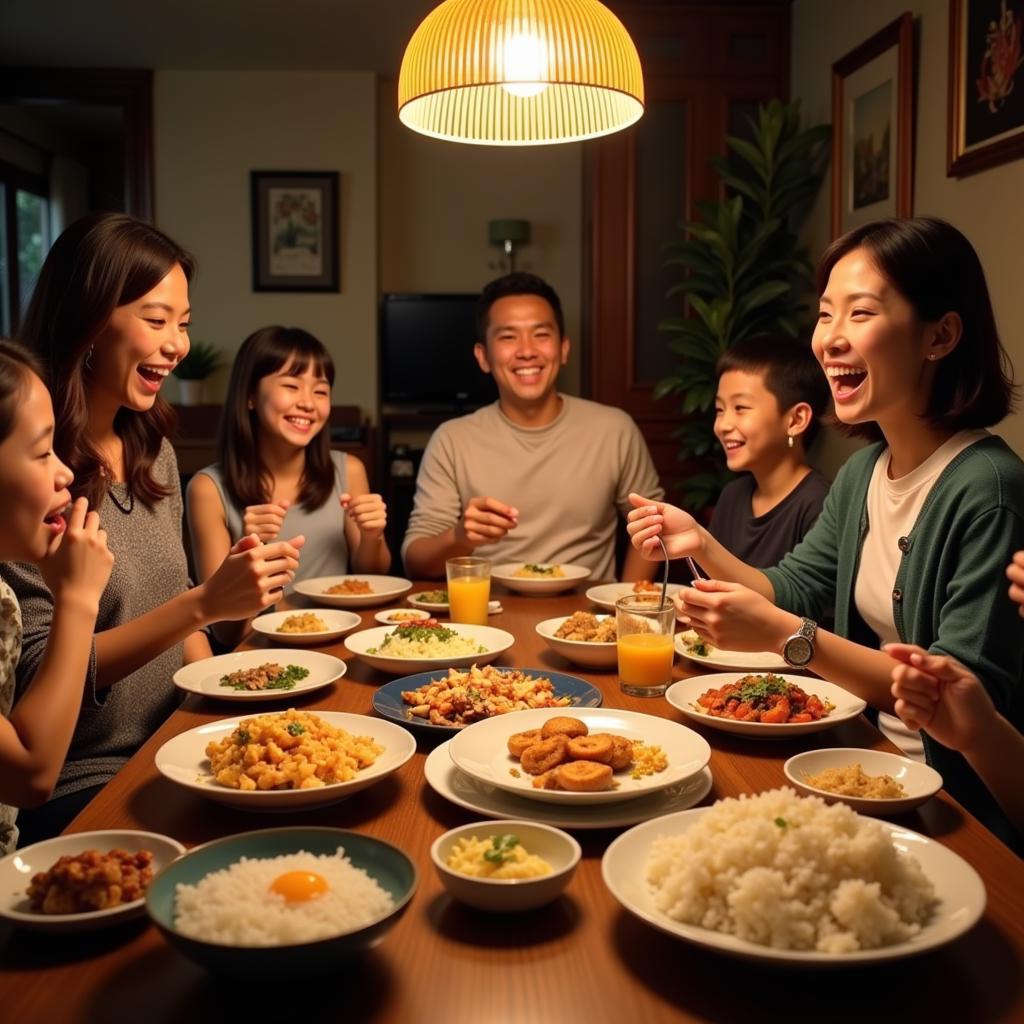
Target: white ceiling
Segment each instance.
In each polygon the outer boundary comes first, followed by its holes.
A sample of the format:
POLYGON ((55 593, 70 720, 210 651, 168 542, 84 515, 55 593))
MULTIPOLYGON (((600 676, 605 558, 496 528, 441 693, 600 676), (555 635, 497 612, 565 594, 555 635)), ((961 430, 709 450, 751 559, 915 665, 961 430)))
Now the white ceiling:
POLYGON ((184 69, 335 69, 372 71, 396 76, 404 47, 414 28, 439 0, 0 0, 0 64, 72 67, 184 69))

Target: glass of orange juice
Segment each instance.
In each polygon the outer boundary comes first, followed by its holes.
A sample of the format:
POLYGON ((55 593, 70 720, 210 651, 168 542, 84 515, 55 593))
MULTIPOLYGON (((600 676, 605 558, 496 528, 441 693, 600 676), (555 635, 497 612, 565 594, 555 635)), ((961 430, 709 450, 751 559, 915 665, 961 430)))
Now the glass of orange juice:
POLYGON ((482 558, 467 556, 447 560, 446 567, 449 602, 449 616, 452 622, 481 625, 487 625, 490 583, 491 561, 482 558))
POLYGON ((658 596, 646 600, 640 595, 627 595, 616 602, 617 646, 618 667, 621 691, 632 696, 658 696, 663 694, 672 681, 674 654, 673 638, 675 618, 675 607, 669 600, 662 604, 658 596))

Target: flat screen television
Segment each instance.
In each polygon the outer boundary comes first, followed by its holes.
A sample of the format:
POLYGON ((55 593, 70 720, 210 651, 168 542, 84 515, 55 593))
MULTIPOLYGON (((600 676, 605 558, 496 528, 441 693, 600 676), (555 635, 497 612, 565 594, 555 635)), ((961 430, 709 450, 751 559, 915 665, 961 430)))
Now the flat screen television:
POLYGON ((380 318, 381 397, 384 403, 423 407, 475 407, 491 403, 498 395, 492 376, 479 370, 473 351, 476 339, 475 316, 478 296, 474 294, 425 294, 387 293, 382 296, 380 318))

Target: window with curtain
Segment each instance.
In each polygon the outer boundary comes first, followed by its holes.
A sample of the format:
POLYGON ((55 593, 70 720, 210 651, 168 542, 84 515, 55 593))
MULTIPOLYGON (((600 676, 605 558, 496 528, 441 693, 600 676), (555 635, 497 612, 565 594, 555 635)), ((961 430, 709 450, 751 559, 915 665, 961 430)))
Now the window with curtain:
POLYGON ((8 336, 14 331, 29 300, 42 264, 51 243, 49 190, 46 182, 16 167, 0 162, 0 332, 8 336))

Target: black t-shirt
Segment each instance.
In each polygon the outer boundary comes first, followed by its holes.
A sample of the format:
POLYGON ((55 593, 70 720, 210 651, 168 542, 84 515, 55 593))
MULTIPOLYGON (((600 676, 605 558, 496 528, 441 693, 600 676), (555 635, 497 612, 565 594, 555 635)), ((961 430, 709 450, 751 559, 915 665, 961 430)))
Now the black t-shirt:
POLYGON ((830 485, 828 480, 819 472, 812 470, 784 499, 764 515, 755 517, 752 510, 752 498, 757 485, 752 474, 747 473, 723 488, 708 530, 731 553, 755 568, 773 568, 800 541, 818 517, 830 485))

